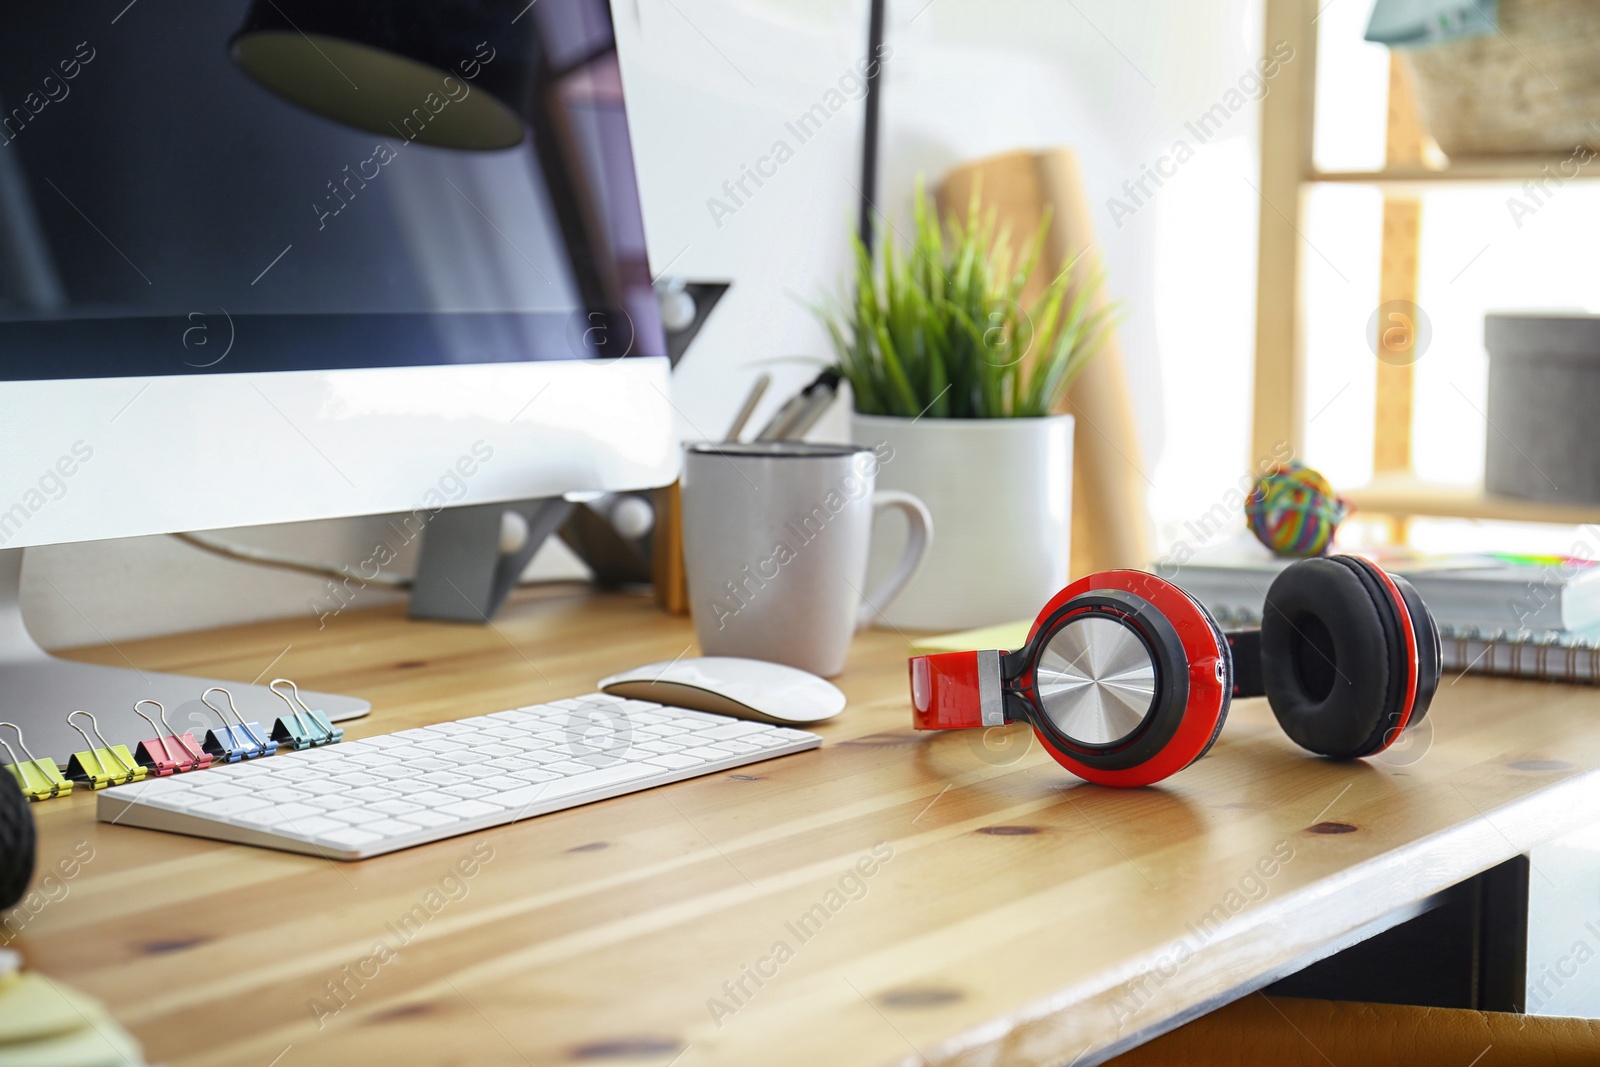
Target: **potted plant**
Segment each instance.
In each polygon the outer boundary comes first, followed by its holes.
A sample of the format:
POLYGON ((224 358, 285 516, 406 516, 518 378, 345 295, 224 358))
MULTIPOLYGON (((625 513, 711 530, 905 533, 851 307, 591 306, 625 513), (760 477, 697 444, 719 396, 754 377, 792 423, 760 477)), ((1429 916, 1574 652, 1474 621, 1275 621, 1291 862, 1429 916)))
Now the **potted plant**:
MULTIPOLYGON (((918 573, 890 607, 884 621, 917 629, 954 629, 999 623, 1029 616, 1066 581, 1069 555, 1073 417, 1053 411, 1106 335, 1114 309, 1095 300, 1103 273, 1067 260, 1033 301, 1023 304, 1023 293, 1039 261, 1049 226, 1047 215, 1019 253, 992 210, 981 210, 976 187, 963 219, 944 219, 919 180, 909 247, 896 250, 892 225, 881 234, 878 259, 855 237, 854 292, 845 302, 818 309, 835 349, 837 371, 850 383, 854 398, 852 437, 858 444, 887 445, 877 484, 913 493, 927 503, 934 520, 934 539, 918 573)), ((874 546, 889 554, 899 539, 879 536, 874 546)))

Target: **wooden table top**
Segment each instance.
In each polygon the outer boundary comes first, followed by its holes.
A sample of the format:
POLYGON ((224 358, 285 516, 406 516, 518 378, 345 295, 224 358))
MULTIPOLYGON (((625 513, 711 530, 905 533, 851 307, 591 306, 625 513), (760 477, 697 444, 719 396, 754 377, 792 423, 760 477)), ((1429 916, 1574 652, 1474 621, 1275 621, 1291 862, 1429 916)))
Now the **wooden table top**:
MULTIPOLYGON (((1304 756, 1279 732, 1263 700, 1241 702, 1211 755, 1159 788, 1115 792, 1077 782, 1032 746, 986 747, 979 733, 917 734, 909 728, 904 635, 878 630, 858 639, 840 683, 851 703, 816 750, 354 864, 96 823, 91 795, 38 804, 41 873, 76 855, 75 876, 57 878, 15 942, 34 966, 105 1000, 158 1063, 215 1064, 699 1065, 704 1064, 1083 1064, 1262 980, 1413 902, 1600 815, 1600 693, 1586 687, 1446 677, 1429 717, 1433 738, 1389 762, 1333 763, 1304 756)), ((320 689, 369 697, 377 711, 346 726, 357 737, 588 692, 607 672, 685 653, 693 630, 644 599, 557 588, 519 594, 493 627, 409 622, 399 610, 348 611, 319 632, 315 620, 287 620, 80 651, 77 658, 251 681, 269 670, 320 689)))

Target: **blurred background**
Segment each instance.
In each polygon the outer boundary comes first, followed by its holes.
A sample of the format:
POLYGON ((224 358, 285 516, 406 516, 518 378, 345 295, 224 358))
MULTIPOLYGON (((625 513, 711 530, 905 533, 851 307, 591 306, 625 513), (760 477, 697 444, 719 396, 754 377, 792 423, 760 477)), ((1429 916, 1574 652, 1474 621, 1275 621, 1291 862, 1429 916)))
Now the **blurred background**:
MULTIPOLYGON (((1203 518, 1233 512, 1214 537, 1230 538, 1243 524, 1224 498, 1251 469, 1263 102, 1302 72, 1307 57, 1295 54, 1272 79, 1248 81, 1268 52, 1262 0, 1116 2, 1112 0, 911 0, 888 4, 878 206, 891 220, 907 220, 917 175, 934 179, 959 162, 1017 148, 1073 147, 1084 175, 1110 292, 1126 309, 1119 332, 1140 447, 1133 475, 1147 498, 1157 555, 1181 538, 1197 549, 1213 538, 1194 536, 1203 518), (1192 150, 1149 196, 1128 192, 1183 140, 1192 150), (1204 114, 1226 114, 1197 138, 1191 127, 1204 114)), ((863 104, 849 77, 864 52, 866 0, 622 0, 616 18, 653 273, 733 282, 675 374, 674 398, 684 439, 720 434, 760 373, 775 376, 754 424, 812 377, 830 354, 810 305, 844 289, 858 192, 863 104), (781 139, 795 151, 749 195, 731 199, 730 187, 781 139), (845 104, 801 143, 787 127, 834 90, 845 104)), ((1482 317, 1489 310, 1584 310, 1595 302, 1597 271, 1584 239, 1600 214, 1600 186, 1569 181, 1531 215, 1507 210, 1515 185, 1446 183, 1406 190, 1421 203, 1416 302, 1431 323, 1431 341, 1414 365, 1410 478, 1471 496, 1484 477, 1488 377, 1482 317)), ((1379 300, 1385 189, 1367 181, 1304 182, 1298 219, 1304 435, 1299 455, 1344 491, 1373 483, 1377 368, 1370 325, 1379 300)), ((238 566, 161 537, 32 549, 24 585, 29 627, 53 648, 308 611, 322 580, 238 566), (138 603, 121 592, 130 580, 156 592, 138 603)), ((1330 0, 1316 19, 1314 168, 1324 172, 1383 169, 1392 61, 1388 47, 1363 41, 1372 0, 1330 0)), ((1516 522, 1516 515, 1390 517, 1356 494, 1359 510, 1340 535, 1347 547, 1401 537, 1422 548, 1570 552, 1580 535, 1574 524, 1516 522)), ((385 520, 373 517, 230 531, 230 540, 338 562, 365 559, 385 520)), ((554 538, 531 565, 533 575, 581 575, 583 566, 554 538)), ((844 440, 846 405, 836 405, 809 436, 844 440)), ((366 604, 402 595, 367 589, 366 604)))

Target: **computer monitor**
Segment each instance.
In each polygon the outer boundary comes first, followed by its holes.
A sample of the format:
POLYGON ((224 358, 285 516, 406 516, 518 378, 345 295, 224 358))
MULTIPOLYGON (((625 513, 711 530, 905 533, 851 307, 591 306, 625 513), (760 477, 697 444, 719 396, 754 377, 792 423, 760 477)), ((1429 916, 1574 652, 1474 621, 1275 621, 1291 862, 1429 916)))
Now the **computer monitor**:
MULTIPOLYGON (((0 427, 0 719, 19 723, 34 754, 61 758, 84 744, 64 719, 78 707, 93 712, 109 741, 132 742, 151 732, 131 708, 142 697, 192 711, 209 680, 69 663, 46 656, 27 635, 16 595, 25 546, 399 511, 401 529, 419 528, 441 507, 664 485, 676 472, 666 350, 652 289, 609 8, 604 1, 362 4, 356 31, 392 36, 344 40, 340 26, 297 28, 314 71, 260 20, 260 11, 318 11, 314 3, 172 0, 127 7, 108 22, 70 5, 11 5, 0 17, 0 427), (295 90, 346 80, 366 110, 352 115, 295 90), (468 149, 477 122, 505 144, 507 113, 521 123, 511 147, 468 149)), ((245 716, 269 724, 283 707, 265 690, 227 682, 245 716)), ((335 718, 364 712, 359 698, 312 695, 335 718)), ((160 588, 135 586, 128 595, 160 597, 160 588)))

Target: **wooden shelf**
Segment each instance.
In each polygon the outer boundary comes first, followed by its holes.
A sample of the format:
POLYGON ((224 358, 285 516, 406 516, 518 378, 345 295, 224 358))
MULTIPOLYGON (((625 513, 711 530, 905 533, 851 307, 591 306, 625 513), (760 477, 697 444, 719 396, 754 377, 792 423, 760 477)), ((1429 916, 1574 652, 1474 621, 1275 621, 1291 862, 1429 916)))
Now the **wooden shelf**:
POLYGON ((1559 504, 1488 494, 1480 487, 1437 484, 1406 476, 1376 478, 1372 484, 1342 493, 1360 513, 1405 517, 1422 516, 1565 524, 1600 523, 1600 505, 1559 504))
POLYGON ((1306 181, 1314 183, 1373 185, 1388 190, 1398 190, 1413 193, 1437 187, 1458 187, 1464 185, 1518 185, 1525 181, 1549 178, 1572 180, 1600 179, 1600 158, 1578 168, 1569 179, 1562 173, 1561 164, 1569 158, 1570 153, 1550 156, 1515 156, 1456 159, 1445 169, 1432 169, 1424 167, 1387 167, 1381 170, 1337 171, 1312 171, 1306 175, 1306 181))

